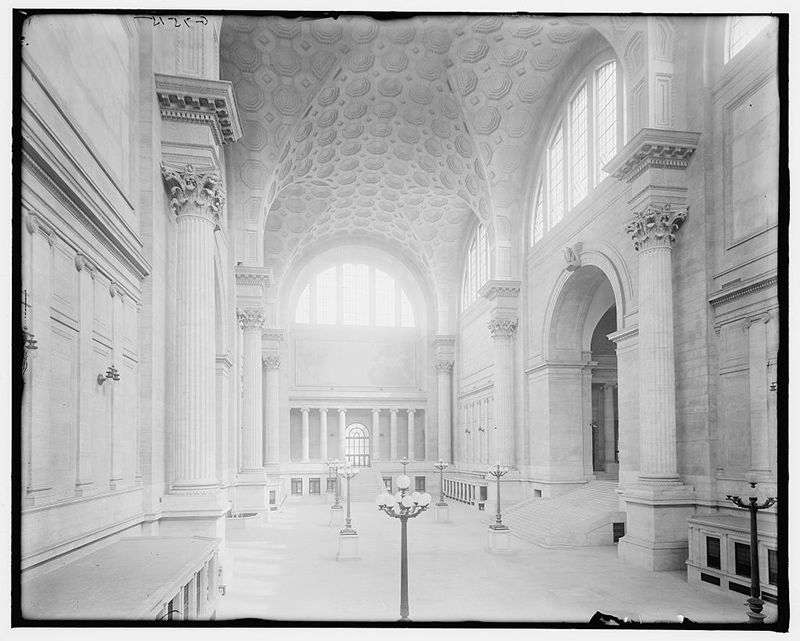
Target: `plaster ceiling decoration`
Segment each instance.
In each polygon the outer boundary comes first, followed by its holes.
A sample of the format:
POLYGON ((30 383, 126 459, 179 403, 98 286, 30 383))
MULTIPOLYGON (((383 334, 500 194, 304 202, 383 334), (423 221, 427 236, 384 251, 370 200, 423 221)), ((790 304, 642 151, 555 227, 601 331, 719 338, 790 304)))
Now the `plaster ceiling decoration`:
POLYGON ((247 203, 245 224, 252 224, 255 198, 266 212, 265 259, 275 270, 275 277, 318 243, 357 236, 399 248, 431 275, 438 288, 454 287, 460 279, 466 238, 476 218, 492 226, 496 216, 521 217, 543 110, 558 80, 561 67, 593 32, 593 21, 608 23, 607 32, 628 30, 624 21, 590 17, 577 21, 554 17, 465 15, 385 21, 359 16, 311 19, 225 16, 220 41, 221 77, 233 81, 244 126, 244 137, 225 151, 229 168, 229 200, 233 212, 247 203))

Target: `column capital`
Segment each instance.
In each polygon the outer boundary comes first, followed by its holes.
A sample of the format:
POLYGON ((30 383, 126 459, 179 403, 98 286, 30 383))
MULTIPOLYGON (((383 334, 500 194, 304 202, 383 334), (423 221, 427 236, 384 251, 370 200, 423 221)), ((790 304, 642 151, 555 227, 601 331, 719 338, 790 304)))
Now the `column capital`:
POLYGON ((338 413, 342 416, 346 414, 347 410, 346 408, 337 408, 338 413))
POLYGON ((276 370, 280 368, 281 360, 279 355, 267 355, 262 357, 263 365, 268 369, 274 369, 276 370))
POLYGON ((454 365, 454 361, 441 359, 436 361, 434 365, 437 372, 442 373, 451 373, 453 369, 454 365))
POLYGON ((317 409, 320 413, 321 414, 327 414, 328 410, 329 409, 325 407, 321 407, 317 409))
POLYGON ((617 383, 604 383, 602 387, 603 387, 603 389, 607 391, 610 390, 617 388, 617 383))
POLYGON ((395 415, 399 412, 399 408, 389 408, 389 412, 394 415, 397 416, 395 415))
POLYGON ((249 307, 245 308, 240 308, 237 312, 238 321, 244 330, 253 329, 259 330, 262 328, 265 321, 265 313, 263 308, 257 307, 249 307))
POLYGON ((171 209, 178 216, 191 213, 206 218, 216 224, 219 220, 225 199, 225 193, 221 180, 220 172, 212 166, 196 167, 190 164, 181 166, 173 165, 168 165, 162 162, 161 167, 162 177, 169 192, 171 209))
POLYGON ((493 339, 504 337, 513 338, 518 325, 518 319, 514 318, 492 318, 487 324, 487 326, 493 339))
POLYGON ((306 406, 304 406, 300 408, 300 411, 305 414, 307 414, 310 412, 310 408, 306 406))
POLYGON ((412 408, 406 410, 407 414, 412 415, 417 411, 416 409, 412 408))
POLYGON ((379 414, 381 410, 380 408, 372 408, 371 410, 373 414, 379 414))
POLYGON ((668 203, 660 207, 648 206, 644 211, 634 213, 633 217, 626 225, 626 230, 633 238, 636 251, 644 250, 656 247, 670 247, 675 241, 675 234, 680 228, 688 215, 689 207, 680 207, 673 209, 672 204, 668 203))

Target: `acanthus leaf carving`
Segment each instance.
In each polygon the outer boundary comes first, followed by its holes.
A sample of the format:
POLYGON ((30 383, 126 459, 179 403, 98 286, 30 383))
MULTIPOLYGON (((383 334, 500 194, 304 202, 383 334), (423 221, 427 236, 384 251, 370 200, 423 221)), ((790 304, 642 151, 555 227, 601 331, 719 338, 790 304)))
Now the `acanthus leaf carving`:
POLYGON ((635 213, 633 219, 626 224, 626 231, 633 237, 635 249, 638 251, 652 247, 670 247, 675 241, 675 234, 680 228, 688 215, 689 207, 673 209, 669 203, 661 207, 648 206, 644 211, 635 213))
POLYGON ((281 361, 279 355, 268 355, 263 357, 263 362, 264 366, 268 369, 279 369, 281 361))
POLYGON ((217 224, 225 199, 225 192, 223 188, 219 171, 212 167, 196 167, 190 164, 182 167, 174 167, 168 166, 161 162, 162 177, 169 191, 170 205, 174 213, 178 216, 189 213, 199 213, 217 224))
POLYGON ((265 321, 265 311, 261 308, 243 308, 238 310, 238 320, 243 329, 261 329, 265 321))
POLYGON ((505 337, 512 338, 514 335, 518 325, 518 319, 512 318, 496 318, 491 320, 487 323, 492 339, 505 337))

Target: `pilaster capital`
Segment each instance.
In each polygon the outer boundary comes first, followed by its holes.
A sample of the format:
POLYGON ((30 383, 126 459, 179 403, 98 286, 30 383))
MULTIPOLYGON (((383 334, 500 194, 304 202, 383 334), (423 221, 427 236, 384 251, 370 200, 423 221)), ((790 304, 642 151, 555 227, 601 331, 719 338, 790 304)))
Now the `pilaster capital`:
POLYGON ((321 414, 327 414, 328 410, 329 409, 325 407, 321 407, 317 409, 320 413, 321 414))
POLYGON ((500 338, 513 338, 518 325, 518 319, 514 318, 494 318, 487 323, 487 326, 493 339, 500 338))
POLYGON ((453 369, 454 365, 454 361, 450 360, 446 360, 440 359, 435 362, 435 368, 437 372, 442 373, 451 373, 453 369))
POLYGON ((415 408, 410 408, 406 410, 406 411, 409 416, 413 416, 415 414, 416 410, 415 408))
POLYGON ((675 240, 675 234, 680 228, 688 215, 688 207, 674 208, 668 203, 660 207, 648 206, 644 211, 635 213, 633 217, 626 225, 626 230, 633 238, 636 251, 657 247, 671 247, 675 240))
POLYGON ((617 383, 606 383, 602 385, 602 386, 605 391, 613 390, 617 388, 617 383))
POLYGON ((265 313, 263 308, 255 307, 250 307, 246 308, 240 308, 237 312, 238 321, 244 330, 253 329, 259 330, 262 328, 265 321, 265 313))
POLYGON ((116 282, 112 280, 109 283, 108 289, 110 297, 113 298, 116 296, 119 290, 116 282))
POLYGON ((217 225, 225 199, 225 192, 221 182, 220 172, 212 166, 196 167, 191 164, 182 166, 170 166, 161 162, 162 177, 169 192, 171 209, 178 216, 188 214, 201 215, 217 225))
POLYGON ((24 219, 26 228, 29 233, 33 235, 39 230, 39 216, 35 212, 31 212, 26 215, 24 219))
POLYGON ((96 267, 83 253, 79 252, 75 255, 74 263, 76 270, 80 272, 85 269, 92 279, 95 279, 96 275, 96 267))
POLYGON ((280 368, 281 360, 279 355, 267 355, 262 357, 262 361, 264 365, 267 369, 271 369, 276 370, 280 368))

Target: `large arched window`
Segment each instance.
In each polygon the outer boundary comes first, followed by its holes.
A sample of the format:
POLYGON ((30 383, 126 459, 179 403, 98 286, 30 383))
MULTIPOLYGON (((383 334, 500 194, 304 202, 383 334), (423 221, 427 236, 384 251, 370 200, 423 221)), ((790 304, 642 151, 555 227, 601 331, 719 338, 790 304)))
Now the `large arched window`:
POLYGON ((487 232, 483 224, 479 224, 472 236, 469 246, 462 293, 462 309, 466 309, 476 300, 478 290, 485 284, 489 277, 489 249, 487 232))
POLYGON ((406 292, 392 276, 373 266, 361 263, 344 263, 325 268, 313 276, 302 290, 295 308, 294 322, 300 324, 344 325, 390 327, 412 327, 416 326, 414 310, 406 292))
POLYGON ((547 143, 542 164, 542 174, 535 184, 529 243, 536 243, 575 207, 585 200, 607 175, 602 169, 615 155, 623 144, 621 86, 622 81, 616 60, 605 57, 600 58, 577 79, 563 106, 556 112, 555 123, 547 143))
POLYGON ((731 60, 734 56, 745 48, 773 19, 769 16, 747 15, 741 16, 731 16, 728 20, 726 36, 725 63, 731 60))

